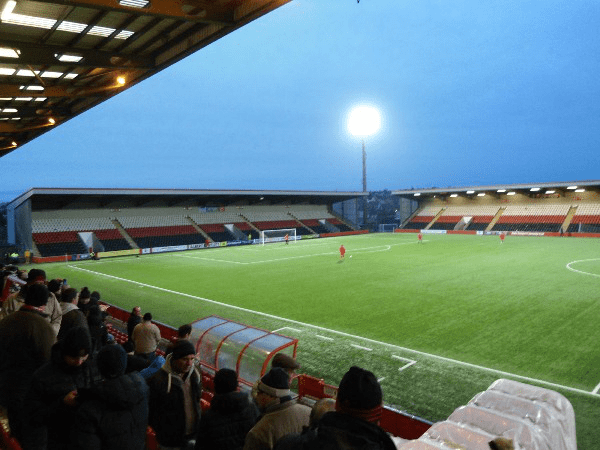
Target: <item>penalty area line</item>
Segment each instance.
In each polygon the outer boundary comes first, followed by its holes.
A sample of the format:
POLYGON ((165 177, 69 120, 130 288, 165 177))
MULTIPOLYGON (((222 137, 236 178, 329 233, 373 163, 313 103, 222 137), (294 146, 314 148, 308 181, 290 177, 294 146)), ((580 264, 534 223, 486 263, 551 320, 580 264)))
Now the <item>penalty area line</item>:
POLYGON ((69 266, 72 268, 104 277, 154 289, 160 291, 185 297, 244 312, 305 327, 323 332, 334 334, 390 348, 398 349, 403 351, 454 364, 472 368, 504 376, 514 377, 523 380, 577 393, 596 397, 600 396, 597 392, 591 392, 538 379, 514 374, 507 372, 478 365, 452 359, 400 346, 323 327, 277 316, 262 312, 256 311, 241 307, 227 304, 213 300, 160 287, 94 271, 76 266, 69 266))

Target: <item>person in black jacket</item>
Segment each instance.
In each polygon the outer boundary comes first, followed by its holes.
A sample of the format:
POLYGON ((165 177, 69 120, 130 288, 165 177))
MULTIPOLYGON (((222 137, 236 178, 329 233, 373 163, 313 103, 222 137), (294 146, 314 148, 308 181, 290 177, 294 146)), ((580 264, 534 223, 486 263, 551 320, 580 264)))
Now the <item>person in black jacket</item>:
POLYGON ((156 433, 156 438, 160 447, 189 448, 195 440, 201 416, 200 404, 201 394, 201 374, 195 366, 195 348, 190 342, 185 340, 177 343, 166 359, 165 363, 147 382, 150 388, 150 408, 149 423, 156 433))
POLYGON ((97 359, 98 367, 104 381, 88 390, 82 391, 79 400, 81 404, 75 418, 70 437, 70 450, 141 450, 145 448, 146 431, 148 423, 148 413, 149 389, 144 380, 137 372, 125 373, 127 362, 127 355, 121 345, 109 344, 102 348, 98 354, 97 359))
POLYGON ((353 366, 349 370, 342 379, 339 386, 334 412, 328 412, 324 414, 315 427, 298 436, 291 436, 281 439, 274 450, 338 450, 359 449, 382 450, 396 450, 395 444, 386 432, 378 426, 382 411, 382 392, 378 380, 372 372, 353 366))
POLYGON ((129 317, 127 322, 128 340, 131 341, 133 330, 137 324, 141 323, 142 319, 141 309, 140 306, 135 306, 132 310, 129 317))
POLYGON ((248 394, 238 390, 238 380, 236 372, 230 369, 221 369, 215 374, 214 381, 215 395, 212 399, 210 409, 202 414, 195 450, 239 450, 243 449, 245 438, 248 432, 256 423, 260 414, 256 405, 250 398, 248 394))
POLYGON ((51 360, 36 371, 33 375, 32 383, 25 402, 25 406, 27 413, 27 434, 22 439, 22 444, 25 449, 67 449, 69 431, 77 405, 78 393, 80 389, 89 388, 93 381, 93 373, 89 359, 91 352, 91 339, 86 327, 76 327, 69 330, 61 341, 55 344, 52 348, 51 360))
POLYGON ((44 312, 50 293, 43 284, 34 284, 28 287, 25 297, 25 304, 17 311, 11 314, 0 321, 0 404, 6 409, 12 434, 18 439, 22 439, 25 417, 23 402, 31 383, 33 373, 50 359, 52 346, 55 341, 55 335, 53 329, 45 318, 47 316, 44 312))

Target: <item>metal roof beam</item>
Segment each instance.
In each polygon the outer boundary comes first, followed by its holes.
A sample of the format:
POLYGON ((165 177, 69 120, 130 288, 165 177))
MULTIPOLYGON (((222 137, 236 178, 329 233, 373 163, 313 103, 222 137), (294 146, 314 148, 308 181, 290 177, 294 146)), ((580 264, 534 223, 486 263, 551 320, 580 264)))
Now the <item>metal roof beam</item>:
POLYGON ((130 55, 92 50, 72 48, 40 44, 36 44, 7 40, 2 40, 2 46, 11 48, 20 51, 19 58, 0 57, 0 63, 15 65, 24 65, 37 66, 41 65, 58 66, 69 68, 94 67, 103 68, 123 69, 140 68, 147 69, 155 67, 153 58, 136 55, 130 55), (83 58, 80 62, 73 62, 61 61, 56 57, 64 54, 80 56, 83 58))
POLYGON ((29 84, 27 83, 14 84, 4 83, 0 85, 0 97, 45 97, 49 98, 62 97, 69 98, 87 96, 96 96, 100 97, 114 94, 120 88, 124 90, 125 86, 111 85, 96 87, 56 86, 48 86, 39 91, 32 91, 22 90, 21 86, 29 84))
POLYGON ((234 25, 235 21, 230 7, 218 5, 211 2, 198 0, 150 0, 147 7, 139 8, 120 5, 119 0, 54 0, 53 2, 59 4, 65 4, 70 6, 93 7, 113 11, 119 11, 139 15, 151 15, 171 18, 194 22, 213 23, 224 25, 234 25))

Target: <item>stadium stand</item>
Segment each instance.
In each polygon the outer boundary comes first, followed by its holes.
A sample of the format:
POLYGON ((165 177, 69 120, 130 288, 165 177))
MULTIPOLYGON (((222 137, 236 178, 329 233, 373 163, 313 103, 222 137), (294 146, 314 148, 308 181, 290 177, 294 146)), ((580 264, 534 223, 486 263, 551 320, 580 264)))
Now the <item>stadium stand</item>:
POLYGON ((571 205, 543 205, 514 205, 507 206, 501 216, 493 227, 492 231, 518 231, 541 232, 559 232, 566 218, 571 205))
POLYGON ((327 219, 327 222, 334 226, 335 228, 341 232, 353 231, 352 230, 352 228, 351 228, 338 218, 330 218, 332 219, 327 219))
POLYGON ((406 229, 425 229, 434 219, 440 212, 442 208, 438 206, 426 206, 418 212, 404 227, 406 229))
POLYGON ((576 211, 572 218, 568 227, 567 231, 571 233, 575 232, 580 233, 600 233, 600 204, 594 203, 582 203, 576 207, 576 211))
POLYGON ((211 239, 215 242, 219 242, 223 241, 232 240, 233 238, 227 230, 223 224, 218 224, 203 224, 199 226, 205 233, 209 235, 211 239))
POLYGON ((435 222, 431 225, 430 229, 441 230, 454 230, 458 229, 475 230, 485 230, 497 214, 500 207, 493 205, 480 205, 476 206, 451 206, 447 207, 435 222))
POLYGON ((193 207, 167 207, 163 206, 114 209, 109 210, 103 209, 45 210, 32 212, 32 236, 34 256, 48 257, 68 255, 85 254, 92 248, 96 253, 144 248, 152 248, 203 244, 207 242, 240 241, 259 239, 261 230, 295 228, 297 236, 351 231, 355 231, 329 212, 326 205, 302 205, 254 205, 204 208, 193 207), (91 237, 83 238, 82 233, 91 233, 91 237))
MULTIPOLYGON (((308 227, 316 233, 318 234, 327 233, 331 231, 319 220, 315 219, 314 219, 306 219, 302 221, 304 225, 308 227)), ((322 219, 323 221, 326 219, 322 219)))
POLYGON ((73 254, 86 253, 88 250, 80 239, 78 233, 74 231, 58 231, 60 232, 42 233, 33 233, 32 236, 34 242, 41 256, 68 255, 73 254))

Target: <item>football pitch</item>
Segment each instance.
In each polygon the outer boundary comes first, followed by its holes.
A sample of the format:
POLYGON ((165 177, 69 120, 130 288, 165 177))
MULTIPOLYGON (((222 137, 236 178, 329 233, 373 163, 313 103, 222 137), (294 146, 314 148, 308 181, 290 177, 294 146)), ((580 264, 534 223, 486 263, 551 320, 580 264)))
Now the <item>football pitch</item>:
POLYGON ((415 234, 382 233, 273 244, 231 247, 56 264, 42 266, 51 277, 67 278, 71 287, 97 289, 105 301, 129 310, 137 304, 159 321, 175 327, 212 314, 298 338, 299 371, 325 379, 326 383, 337 385, 345 371, 354 364, 372 371, 380 378, 386 404, 433 421, 442 420, 498 378, 508 378, 555 390, 566 396, 575 408, 578 448, 595 448, 600 436, 597 425, 600 421, 600 239, 508 236, 503 244, 497 236, 425 235, 420 245, 415 234), (338 249, 342 243, 347 249, 345 260, 340 260, 338 249))

